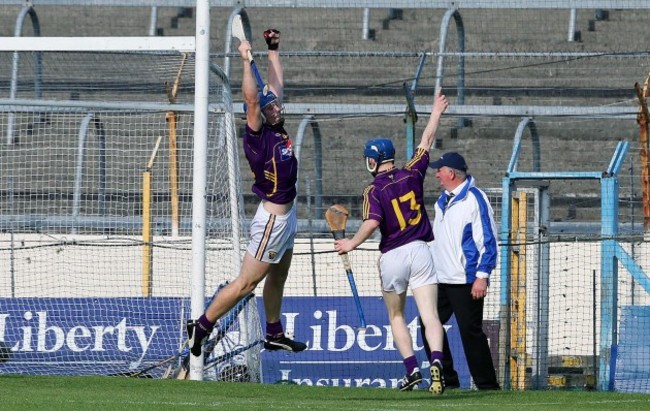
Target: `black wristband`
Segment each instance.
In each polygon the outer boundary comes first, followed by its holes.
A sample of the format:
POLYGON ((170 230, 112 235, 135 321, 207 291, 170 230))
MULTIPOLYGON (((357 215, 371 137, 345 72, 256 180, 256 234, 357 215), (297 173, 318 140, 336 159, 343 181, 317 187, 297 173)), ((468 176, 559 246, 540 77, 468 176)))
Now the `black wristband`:
POLYGON ((267 44, 268 50, 278 50, 280 41, 279 39, 280 31, 276 29, 269 29, 264 32, 264 37, 265 41, 267 44), (272 37, 271 34, 276 34, 278 35, 277 39, 277 43, 273 41, 275 37, 272 37))

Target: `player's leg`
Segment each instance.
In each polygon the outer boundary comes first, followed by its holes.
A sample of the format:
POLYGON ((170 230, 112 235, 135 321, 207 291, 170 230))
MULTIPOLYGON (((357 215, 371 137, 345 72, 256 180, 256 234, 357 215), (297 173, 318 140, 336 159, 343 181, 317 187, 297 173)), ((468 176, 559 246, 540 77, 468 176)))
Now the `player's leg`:
POLYGON ((443 345, 444 331, 438 315, 437 306, 437 287, 432 258, 427 245, 422 242, 413 247, 412 252, 411 276, 410 281, 412 291, 420 316, 420 320, 423 325, 423 332, 426 336, 425 340, 429 350, 430 370, 431 376, 429 389, 433 394, 440 395, 444 390, 442 359, 443 361, 443 345))
POLYGON ((295 205, 285 214, 275 216, 272 240, 266 248, 271 251, 266 253, 262 258, 267 258, 272 263, 264 285, 263 296, 266 319, 266 334, 264 346, 267 350, 284 350, 294 352, 300 352, 307 348, 306 344, 286 337, 281 321, 281 310, 284 288, 292 261, 294 241, 297 230, 297 217, 295 205))
POLYGON ((238 277, 219 292, 212 301, 204 314, 196 321, 188 323, 187 331, 192 354, 198 357, 201 353, 203 341, 210 335, 216 321, 257 285, 267 273, 271 263, 268 259, 266 246, 273 243, 274 237, 273 229, 276 217, 265 210, 261 202, 250 225, 250 241, 242 263, 238 277))
POLYGON ((438 395, 442 394, 444 390, 443 367, 442 361, 443 359, 443 337, 444 331, 437 314, 436 303, 437 286, 433 284, 411 289, 420 314, 420 320, 424 326, 424 332, 426 335, 426 341, 429 349, 430 371, 430 383, 429 390, 434 394, 438 395))
POLYGON ((402 357, 406 370, 406 374, 398 383, 397 388, 403 391, 410 391, 422 381, 422 376, 412 346, 412 340, 404 315, 404 309, 406 297, 406 292, 399 293, 383 291, 383 299, 385 303, 388 315, 394 341, 397 348, 402 357))
POLYGON ((288 273, 292 259, 293 249, 289 249, 285 253, 279 263, 271 265, 264 285, 263 294, 265 313, 267 322, 275 322, 280 321, 282 300, 286 281, 288 277, 288 273))
POLYGON ((196 356, 200 355, 203 342, 211 333, 217 320, 225 314, 231 309, 243 298, 255 289, 257 285, 265 276, 269 269, 269 264, 265 262, 257 260, 247 251, 244 257, 239 275, 235 280, 225 286, 213 299, 203 315, 195 322, 188 326, 189 342, 192 354, 196 356))
POLYGON ((408 285, 411 274, 411 266, 413 259, 411 253, 412 243, 386 252, 380 257, 379 266, 382 292, 395 344, 401 355, 407 373, 398 383, 397 388, 403 391, 411 390, 421 382, 422 376, 412 346, 412 339, 404 315, 404 310, 408 285))
POLYGON ((254 290, 261 280, 265 278, 270 269, 270 264, 256 259, 248 252, 246 252, 243 259, 239 276, 223 288, 218 294, 206 310, 206 317, 213 322, 220 318, 225 314, 239 301, 254 290))
POLYGON ((293 340, 286 336, 281 321, 281 310, 284 288, 288 275, 293 253, 293 249, 288 249, 278 264, 272 264, 264 285, 263 296, 266 319, 266 334, 264 346, 267 350, 284 350, 294 352, 304 351, 307 347, 305 343, 293 340))
MULTIPOLYGON (((455 369, 448 338, 447 332, 443 332, 443 361, 442 359, 444 380, 446 388, 459 388, 460 384, 458 374, 455 369)), ((438 284, 438 301, 437 305, 439 318, 443 325, 447 323, 453 314, 453 308, 451 302, 451 298, 448 293, 449 287, 454 287, 446 284, 438 284)))
POLYGON ((443 335, 444 331, 437 312, 437 285, 433 284, 411 289, 423 324, 425 328, 425 334, 429 348, 432 352, 436 351, 442 354, 443 342, 443 335))

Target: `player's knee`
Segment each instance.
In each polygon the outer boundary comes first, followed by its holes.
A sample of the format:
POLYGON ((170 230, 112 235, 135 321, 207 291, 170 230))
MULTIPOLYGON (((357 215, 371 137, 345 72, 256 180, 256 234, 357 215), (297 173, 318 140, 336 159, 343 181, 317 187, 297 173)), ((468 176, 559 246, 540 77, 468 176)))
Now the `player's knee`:
POLYGON ((259 281, 246 281, 242 286, 240 290, 240 297, 244 298, 243 297, 254 291, 259 281))
POLYGON ((278 286, 283 286, 286 281, 288 277, 288 270, 281 269, 278 267, 270 270, 267 276, 267 281, 272 283, 278 286))
POLYGON ((240 299, 244 297, 250 293, 254 291, 259 281, 256 281, 253 279, 239 276, 233 283, 233 286, 236 287, 237 293, 238 298, 240 299))

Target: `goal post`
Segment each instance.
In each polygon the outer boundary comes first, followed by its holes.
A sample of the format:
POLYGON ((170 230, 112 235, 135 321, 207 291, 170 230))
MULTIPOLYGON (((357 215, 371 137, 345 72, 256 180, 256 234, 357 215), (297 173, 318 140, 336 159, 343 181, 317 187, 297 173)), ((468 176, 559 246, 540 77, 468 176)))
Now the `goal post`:
MULTIPOLYGON (((199 200, 192 202, 192 258, 191 303, 191 319, 198 319, 204 310, 206 257, 205 257, 206 231, 206 211, 207 155, 208 143, 207 139, 208 129, 208 92, 209 60, 210 22, 210 13, 208 0, 197 1, 196 10, 196 39, 198 48, 201 52, 196 54, 195 77, 196 84, 194 101, 195 105, 194 140, 194 176, 192 194, 193 200, 199 200)), ((190 355, 190 380, 202 380, 204 359, 202 354, 199 358, 190 355)))

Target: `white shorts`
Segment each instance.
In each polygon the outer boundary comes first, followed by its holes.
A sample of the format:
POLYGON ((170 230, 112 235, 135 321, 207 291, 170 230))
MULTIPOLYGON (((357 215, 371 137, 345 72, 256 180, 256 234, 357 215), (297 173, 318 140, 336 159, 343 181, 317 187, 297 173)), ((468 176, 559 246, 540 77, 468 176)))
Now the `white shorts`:
POLYGON ((436 284, 435 272, 434 268, 433 259, 427 243, 423 241, 414 241, 387 252, 381 255, 379 262, 380 277, 383 291, 388 292, 405 293, 410 283, 411 289, 416 289, 422 286, 436 284))
POLYGON ((261 202, 250 225, 250 241, 247 250, 254 258, 260 261, 271 263, 278 263, 282 258, 286 250, 294 247, 294 239, 297 232, 297 216, 295 204, 287 214, 283 215, 275 215, 270 213, 264 208, 261 202))

